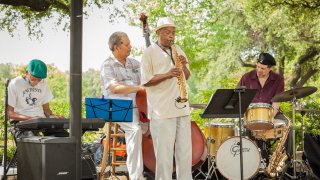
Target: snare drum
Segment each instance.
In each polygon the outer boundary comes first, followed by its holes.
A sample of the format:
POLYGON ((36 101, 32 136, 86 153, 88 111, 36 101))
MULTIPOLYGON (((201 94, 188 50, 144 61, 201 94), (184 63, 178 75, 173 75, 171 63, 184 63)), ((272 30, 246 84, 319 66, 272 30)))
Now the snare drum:
POLYGON ((277 139, 282 137, 285 129, 286 129, 286 124, 283 120, 279 119, 275 119, 274 122, 274 128, 269 130, 261 131, 252 131, 252 135, 257 139, 268 140, 277 139))
POLYGON ((204 133, 207 139, 209 135, 209 129, 210 127, 210 137, 211 141, 210 152, 211 155, 216 156, 217 151, 223 141, 229 137, 235 136, 234 135, 234 127, 235 127, 233 123, 225 123, 215 122, 211 122, 209 127, 209 124, 210 123, 205 123, 205 129, 204 133))
MULTIPOLYGON (((217 152, 216 161, 217 161, 216 165, 221 174, 228 179, 241 179, 240 164, 240 139, 237 135, 237 137, 233 137, 228 139, 222 143, 217 152)), ((243 163, 243 178, 248 179, 253 178, 255 174, 257 174, 260 166, 261 160, 261 156, 258 148, 255 143, 253 143, 250 139, 243 137, 242 140, 243 163)))
POLYGON ((266 103, 253 103, 252 102, 246 111, 245 116, 246 128, 250 129, 251 130, 268 130, 273 128, 274 127, 273 122, 273 109, 271 105, 266 103))

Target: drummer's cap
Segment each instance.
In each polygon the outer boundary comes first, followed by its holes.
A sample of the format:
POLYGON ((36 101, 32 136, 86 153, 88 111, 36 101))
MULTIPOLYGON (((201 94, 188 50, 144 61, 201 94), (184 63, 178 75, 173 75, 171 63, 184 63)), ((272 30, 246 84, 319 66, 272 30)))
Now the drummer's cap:
POLYGON ((256 61, 258 62, 265 65, 271 66, 275 66, 276 64, 276 62, 273 56, 268 53, 261 53, 259 56, 258 60, 256 61))

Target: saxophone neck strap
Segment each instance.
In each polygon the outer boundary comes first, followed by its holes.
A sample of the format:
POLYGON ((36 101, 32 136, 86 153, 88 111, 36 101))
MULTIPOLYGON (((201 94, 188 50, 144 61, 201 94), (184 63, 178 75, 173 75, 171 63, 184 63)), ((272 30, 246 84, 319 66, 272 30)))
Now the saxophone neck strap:
POLYGON ((169 55, 173 64, 174 65, 175 65, 175 61, 174 61, 173 57, 172 53, 173 55, 172 51, 172 49, 170 46, 169 50, 170 48, 170 53, 167 51, 166 51, 165 47, 161 45, 157 40, 156 43, 165 53, 169 55))

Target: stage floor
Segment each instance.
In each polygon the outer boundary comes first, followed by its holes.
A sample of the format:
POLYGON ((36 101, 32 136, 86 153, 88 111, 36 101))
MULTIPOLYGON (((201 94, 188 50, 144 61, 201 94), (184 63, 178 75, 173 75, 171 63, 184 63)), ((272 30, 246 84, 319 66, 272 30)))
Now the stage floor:
MULTIPOLYGON (((128 180, 128 174, 127 169, 125 165, 121 165, 116 167, 116 176, 110 176, 110 167, 108 166, 105 171, 104 178, 104 180, 128 180)), ((17 168, 10 168, 10 170, 8 172, 8 180, 16 180, 17 178, 17 168)), ((145 173, 146 180, 153 180, 153 174, 146 172, 145 173)), ((297 161, 302 160, 302 153, 303 152, 299 151, 297 153, 297 161)), ((3 171, 3 167, 1 165, 0 167, 0 177, 2 178, 3 171)), ((297 165, 297 172, 299 172, 301 168, 300 167, 299 162, 297 165)), ((101 167, 99 165, 97 168, 98 175, 100 172, 101 167)), ((200 180, 201 178, 197 179, 200 180)), ((302 179, 304 179, 303 177, 302 179)))

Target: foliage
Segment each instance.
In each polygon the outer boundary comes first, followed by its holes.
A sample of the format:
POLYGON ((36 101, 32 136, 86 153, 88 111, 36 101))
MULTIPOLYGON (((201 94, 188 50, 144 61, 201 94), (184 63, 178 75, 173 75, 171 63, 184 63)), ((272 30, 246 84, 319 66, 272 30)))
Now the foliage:
MULTIPOLYGON (((27 28, 26 29, 29 37, 34 38, 40 38, 44 35, 42 30, 48 23, 53 24, 54 29, 59 30, 69 31, 70 22, 71 2, 70 0, 56 0, 52 1, 44 0, 31 0, 27 1, 21 0, 14 0, 10 1, 6 0, 0 0, 0 30, 5 30, 14 35, 16 30, 20 24, 27 28)), ((120 13, 122 8, 121 4, 124 0, 119 0, 115 1, 116 3, 112 0, 92 0, 90 1, 86 0, 83 1, 84 11, 84 17, 92 11, 93 11, 92 7, 99 8, 103 8, 105 12, 107 12, 110 17, 111 22, 115 20, 117 16, 124 16, 120 13)))
MULTIPOLYGON (((216 0, 212 1, 204 0, 196 1, 188 0, 160 2, 155 0, 144 2, 140 0, 128 2, 124 14, 128 14, 127 19, 133 24, 138 25, 139 23, 136 13, 144 12, 149 16, 148 20, 151 27, 156 27, 157 18, 163 16, 169 16, 173 17, 177 26, 176 41, 186 52, 189 59, 192 75, 188 82, 190 99, 190 103, 207 103, 211 95, 216 89, 225 88, 234 88, 243 73, 251 70, 250 65, 254 63, 256 57, 262 51, 271 53, 275 56, 278 64, 279 64, 275 70, 284 72, 285 83, 287 88, 300 82, 304 85, 314 86, 318 87, 319 53, 319 5, 311 1, 305 1, 301 0, 293 1, 284 1, 280 0, 266 1, 245 0, 231 1, 224 1, 216 0), (306 76, 310 71, 311 68, 315 73, 311 75, 312 78, 306 76), (310 49, 315 49, 315 53, 311 56, 310 49), (297 82, 293 83, 294 78, 297 78, 297 82)), ((199 117, 199 110, 194 110, 191 117, 201 125, 206 121, 199 117)), ((291 113, 292 107, 283 103, 284 112, 292 117, 291 113)), ((297 123, 297 132, 301 132, 299 123, 297 123)), ((316 92, 312 97, 318 97, 320 95, 316 92)), ((155 38, 155 33, 151 30, 153 38, 155 38)), ((300 121, 299 115, 295 118, 300 121)), ((314 98, 310 102, 314 102, 314 98)))
POLYGON ((83 80, 82 86, 84 87, 82 91, 83 98, 84 97, 100 97, 102 96, 100 79, 100 71, 92 69, 89 69, 89 70, 83 73, 83 75, 82 82, 83 80))

